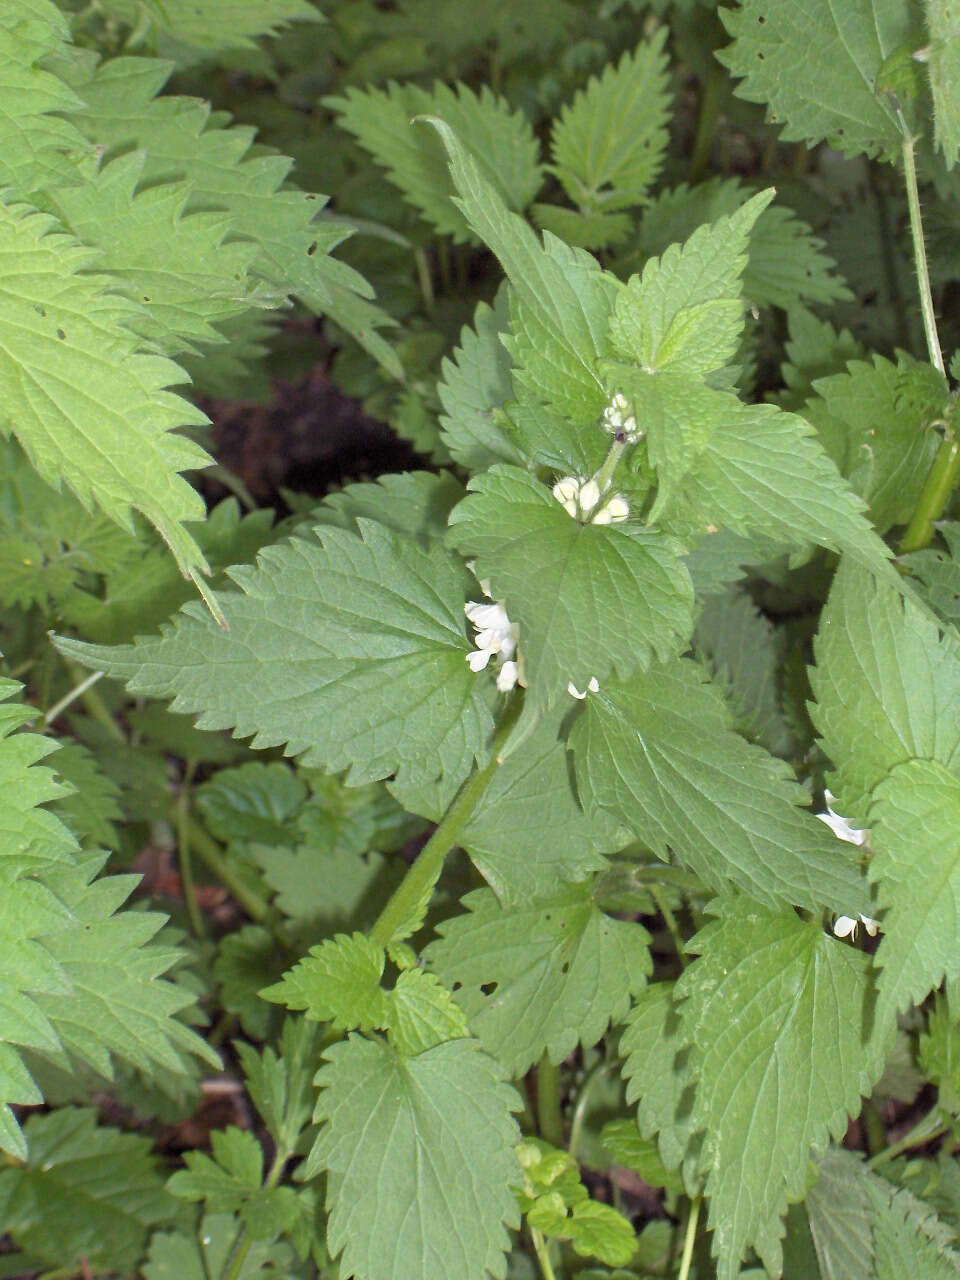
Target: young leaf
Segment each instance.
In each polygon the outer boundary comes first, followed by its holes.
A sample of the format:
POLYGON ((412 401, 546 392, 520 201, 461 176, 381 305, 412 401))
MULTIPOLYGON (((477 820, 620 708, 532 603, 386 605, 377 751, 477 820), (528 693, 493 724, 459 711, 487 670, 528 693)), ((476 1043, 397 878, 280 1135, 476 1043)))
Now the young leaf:
POLYGON ((811 146, 825 140, 848 157, 862 154, 891 158, 899 153, 902 136, 892 105, 874 89, 876 78, 887 58, 916 35, 914 11, 908 0, 870 0, 863 4, 837 6, 828 0, 743 0, 737 9, 724 9, 720 15, 734 43, 717 55, 734 75, 743 79, 735 92, 746 100, 766 104, 772 122, 783 125, 782 136, 785 141, 805 141, 811 146))
POLYGON ((220 1002, 226 1011, 237 1016, 244 1033, 259 1040, 267 1039, 280 1023, 279 1011, 261 998, 259 993, 267 986, 281 981, 290 961, 289 955, 278 947, 274 934, 260 925, 248 924, 227 934, 220 942, 213 966, 213 975, 218 985, 220 1002))
POLYGON ((507 328, 506 290, 499 292, 495 310, 480 302, 474 314, 473 328, 463 327, 460 338, 461 346, 455 350, 451 359, 445 357, 442 364, 442 376, 437 388, 445 413, 441 418, 441 435, 453 458, 469 471, 483 470, 496 462, 519 463, 521 459, 518 449, 493 416, 513 394, 510 358, 500 338, 507 328))
POLYGON ((360 536, 330 527, 318 527, 315 540, 298 539, 263 551, 257 568, 238 567, 230 572, 242 591, 219 597, 231 630, 218 629, 197 606, 188 605, 159 637, 112 649, 61 639, 56 643, 73 658, 126 679, 131 689, 173 699, 173 710, 201 711, 200 728, 233 728, 237 737, 253 734, 258 748, 286 743, 289 755, 304 752, 304 763, 335 771, 349 768, 351 784, 380 779, 396 771, 415 780, 432 780, 447 769, 463 769, 482 748, 492 722, 481 683, 468 667, 463 605, 470 579, 439 546, 426 551, 363 519, 360 536))
POLYGON ((618 65, 608 64, 601 75, 592 77, 588 83, 562 111, 553 126, 551 142, 553 169, 573 203, 587 210, 616 211, 642 202, 660 170, 668 139, 667 125, 670 109, 667 56, 664 51, 667 29, 664 25, 650 41, 623 55, 618 65))
POLYGON ((698 1081, 693 1124, 705 1131, 703 1163, 719 1280, 734 1280, 745 1249, 752 1244, 770 1271, 777 1272, 781 1264, 781 1217, 790 1201, 803 1196, 810 1149, 824 1149, 829 1138, 839 1139, 883 1067, 883 1047, 878 1038, 864 1044, 864 1011, 869 997, 868 956, 826 935, 818 923, 801 921, 793 912, 766 912, 741 899, 724 904, 720 919, 706 927, 688 947, 701 953, 677 983, 685 1038, 693 1047, 691 1069, 698 1081))
POLYGON ((441 141, 428 130, 411 126, 414 116, 436 116, 455 132, 492 188, 511 210, 523 211, 539 190, 543 176, 538 157, 539 147, 531 125, 524 115, 484 87, 479 95, 462 83, 454 89, 437 81, 430 92, 412 83, 390 83, 385 90, 348 88, 344 97, 325 98, 324 104, 339 113, 339 121, 387 171, 391 180, 441 234, 450 235, 457 243, 472 239, 469 223, 452 199, 454 192, 441 141))
POLYGON ((946 549, 929 548, 901 557, 901 563, 921 585, 920 590, 923 597, 930 606, 947 624, 960 629, 960 522, 944 522, 938 525, 938 530, 946 545, 946 549))
POLYGON ((611 1021, 618 1021, 626 1012, 631 994, 641 990, 651 969, 648 933, 638 924, 615 920, 603 914, 592 900, 588 886, 575 886, 525 906, 501 907, 490 890, 477 890, 462 900, 468 912, 439 924, 440 938, 425 949, 424 958, 455 991, 473 1032, 513 1077, 522 1074, 546 1052, 552 1062, 562 1062, 580 1042, 586 1048, 598 1041, 611 1021))
POLYGON ((113 291, 111 278, 86 272, 94 254, 59 229, 54 219, 20 204, 0 203, 0 312, 3 335, 0 376, 5 405, 4 434, 14 432, 39 473, 57 489, 64 479, 87 507, 97 506, 124 528, 133 531, 132 509, 141 511, 166 540, 184 574, 207 569, 203 554, 183 522, 203 518, 205 507, 199 495, 178 472, 207 466, 210 460, 205 451, 173 429, 207 422, 205 414, 166 388, 187 378, 173 362, 140 352, 135 332, 136 306, 113 291))
MULTIPOLYGON (((260 37, 276 35, 280 29, 295 20, 317 22, 322 21, 322 15, 306 0, 205 0, 201 6, 190 0, 149 0, 150 16, 160 32, 176 41, 199 49, 256 48, 255 40, 260 37)), ((105 0, 103 7, 107 13, 129 6, 119 6, 116 0, 105 0)))
POLYGON ((292 1010, 306 1010, 309 1018, 319 1021, 330 1021, 337 1030, 351 1029, 370 1030, 384 1025, 386 1018, 386 994, 380 986, 385 960, 383 948, 363 934, 357 932, 351 936, 342 935, 319 944, 275 985, 260 992, 262 998, 282 1004, 292 1010))
POLYGON ((151 1140, 99 1125, 94 1110, 65 1107, 47 1115, 31 1115, 24 1127, 31 1154, 23 1165, 0 1169, 0 1214, 6 1231, 20 1247, 50 1267, 80 1270, 83 1264, 111 1272, 134 1273, 151 1227, 170 1218, 176 1209, 151 1150, 151 1140))
POLYGON ((426 1280, 483 1280, 487 1273, 502 1279, 509 1239, 503 1224, 518 1226, 518 1213, 511 1186, 521 1179, 514 1148, 520 1134, 509 1112, 520 1108, 516 1093, 504 1083, 502 1069, 471 1040, 450 1040, 408 1059, 387 1045, 355 1036, 326 1050, 327 1063, 317 1075, 320 1093, 314 1120, 324 1125, 308 1160, 308 1176, 327 1170, 328 1244, 334 1255, 342 1252, 341 1269, 359 1280, 393 1280, 400 1276, 426 1280))
POLYGON ((305 1018, 288 1017, 285 1022, 279 1045, 279 1054, 268 1044, 260 1052, 245 1042, 233 1042, 244 1072, 248 1092, 271 1136, 280 1148, 288 1152, 294 1151, 303 1130, 309 1122, 313 1104, 312 1081, 318 1055, 320 1039, 317 1027, 305 1018))
POLYGON ((924 1211, 924 1207, 908 1191, 898 1191, 877 1215, 874 1238, 877 1280, 896 1280, 905 1275, 923 1276, 925 1280, 955 1280, 960 1273, 960 1255, 945 1246, 943 1225, 924 1211))
POLYGON ((869 895, 851 850, 804 808, 810 797, 795 783, 791 767, 735 734, 723 698, 698 665, 685 658, 633 675, 628 683, 607 685, 587 699, 585 710, 570 735, 580 793, 587 808, 609 809, 660 858, 672 852, 707 884, 724 893, 733 885, 767 906, 798 904, 818 912, 824 905, 840 913, 868 912, 869 895))
POLYGON ((944 632, 910 599, 848 562, 842 562, 823 613, 815 646, 816 664, 809 673, 816 701, 810 711, 836 772, 830 778, 830 789, 837 795, 840 811, 861 827, 869 826, 870 794, 895 766, 912 759, 935 760, 955 776, 960 774, 960 641, 944 632))
POLYGON ((911 759, 895 765, 874 790, 871 812, 871 844, 877 849, 868 873, 875 884, 883 922, 883 936, 877 955, 881 1006, 894 1014, 918 1002, 945 977, 951 979, 960 975, 960 960, 955 943, 960 924, 960 780, 935 760, 911 759))
MULTIPOLYGON (((206 1214, 199 1223, 196 1232, 185 1233, 157 1232, 151 1237, 149 1258, 143 1270, 146 1280, 207 1280, 222 1276, 236 1258, 235 1249, 244 1225, 233 1214, 206 1214)), ((252 1239, 237 1270, 236 1280, 286 1280, 294 1264, 293 1250, 287 1245, 252 1239)))
POLYGON ((789 339, 785 344, 786 359, 781 366, 781 375, 786 389, 774 398, 780 406, 792 412, 802 412, 806 401, 812 396, 815 380, 846 371, 849 362, 862 359, 866 351, 847 328, 838 332, 828 321, 821 320, 805 307, 798 306, 792 309, 788 316, 789 339))
POLYGON ((807 1194, 805 1204, 810 1231, 820 1268, 819 1280, 875 1280, 873 1231, 876 1196, 871 1194, 871 1182, 878 1182, 876 1176, 869 1173, 861 1157, 854 1152, 830 1146, 818 1162, 819 1177, 807 1194))
POLYGON ((301 1208, 296 1195, 290 1186, 268 1187, 263 1185, 263 1152, 255 1134, 231 1126, 211 1134, 213 1158, 200 1151, 187 1152, 184 1157, 186 1168, 176 1172, 168 1181, 168 1190, 179 1198, 191 1202, 203 1202, 208 1213, 237 1213, 252 1238, 271 1240, 292 1228, 301 1208))
POLYGON ((470 482, 471 494, 452 512, 450 540, 463 554, 475 557, 477 577, 491 580, 493 597, 504 601, 510 618, 520 629, 519 646, 531 695, 546 707, 556 701, 571 682, 582 690, 593 677, 603 682, 614 670, 623 675, 648 664, 654 655, 664 659, 684 645, 692 629, 692 588, 672 544, 659 533, 630 526, 584 524, 569 515, 544 485, 520 469, 498 465, 470 482))
POLYGON ((634 275, 617 297, 610 325, 611 342, 618 356, 639 365, 647 374, 673 369, 692 375, 707 374, 727 364, 735 352, 743 325, 743 306, 740 300, 740 279, 747 260, 747 247, 752 227, 775 194, 772 188, 753 197, 734 213, 697 229, 684 245, 671 245, 660 258, 649 260, 640 276, 634 275))
POLYGON ((595 357, 608 353, 607 326, 618 283, 585 252, 574 250, 546 232, 542 243, 525 221, 509 210, 493 185, 485 178, 475 159, 443 121, 430 117, 450 156, 450 172, 460 197, 456 202, 474 231, 498 257, 515 291, 514 337, 509 347, 522 379, 543 402, 580 423, 595 422, 607 401, 595 364, 595 357))
MULTIPOLYGON (((775 305, 791 312, 801 304, 826 304, 851 298, 850 292, 835 273, 835 262, 823 252, 823 241, 812 233, 808 225, 788 206, 775 202, 761 212, 750 232, 741 290, 746 303, 759 306, 775 305)), ((752 189, 737 178, 711 178, 692 187, 685 183, 661 192, 644 212, 627 258, 632 263, 638 255, 645 259, 664 254, 673 243, 689 239, 701 226, 735 214, 749 199, 752 189)))
POLYGON ((400 974, 392 991, 387 994, 385 1020, 390 1041, 403 1057, 412 1057, 446 1041, 461 1039, 470 1036, 466 1018, 452 996, 435 975, 418 968, 410 968, 400 974))
POLYGON ((290 844, 296 837, 295 820, 307 799, 307 787, 302 778, 284 763, 251 761, 241 765, 222 769, 195 790, 196 805, 209 832, 222 842, 240 844, 253 841, 274 844, 290 844))

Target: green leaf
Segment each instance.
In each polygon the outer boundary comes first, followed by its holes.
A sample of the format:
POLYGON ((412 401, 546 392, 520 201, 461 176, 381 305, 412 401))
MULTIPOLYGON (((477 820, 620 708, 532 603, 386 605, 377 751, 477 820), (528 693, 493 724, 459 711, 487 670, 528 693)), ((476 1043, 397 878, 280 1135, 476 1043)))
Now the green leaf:
POLYGON ((679 1170, 685 1188, 690 1196, 697 1193, 696 1149, 693 1144, 692 1099, 694 1079, 689 1066, 689 1052, 674 999, 674 983, 658 982, 648 985, 637 997, 620 1042, 620 1053, 624 1060, 623 1075, 627 1082, 626 1101, 638 1103, 637 1120, 639 1132, 645 1140, 655 1136, 662 1163, 669 1170, 679 1170))
POLYGON ((147 58, 117 57, 98 65, 90 59, 74 65, 72 83, 85 105, 71 115, 72 122, 93 142, 113 155, 140 148, 147 153, 141 183, 150 187, 162 182, 186 182, 191 189, 185 212, 220 210, 226 215, 230 239, 252 240, 258 250, 252 272, 283 294, 292 293, 314 312, 325 313, 355 338, 395 378, 403 377, 396 354, 376 329, 393 322, 369 301, 373 290, 359 274, 329 254, 350 231, 339 222, 315 222, 326 198, 298 190, 285 181, 293 161, 261 145, 253 146, 254 130, 245 126, 230 126, 227 113, 210 113, 209 104, 195 98, 157 97, 174 64, 147 58))
POLYGON ((624 54, 616 66, 610 62, 601 75, 592 77, 553 123, 551 143, 553 170, 572 201, 587 210, 613 211, 641 203, 658 175, 667 145, 670 110, 668 60, 663 48, 668 30, 664 27, 649 41, 624 54))
POLYGON ((819 1280, 875 1280, 873 1261, 873 1233, 876 1199, 871 1194, 870 1182, 877 1182, 875 1176, 869 1174, 861 1157, 854 1152, 831 1146, 826 1150, 818 1163, 819 1177, 806 1196, 805 1207, 820 1270, 819 1280))
POLYGON ((519 369, 517 375, 546 404, 582 424, 596 421, 607 401, 595 364, 596 357, 607 353, 607 322, 618 285, 615 278, 602 271, 591 255, 568 247, 547 232, 542 243, 525 221, 509 210, 493 185, 485 178, 475 159, 442 120, 430 118, 449 154, 451 175, 459 195, 458 205, 473 230, 498 257, 513 287, 512 315, 515 335, 508 347, 519 369))
POLYGON ((319 944, 275 985, 260 992, 262 998, 285 1005, 289 1009, 306 1010, 308 1017, 317 1021, 330 1021, 337 1030, 354 1029, 369 1030, 385 1025, 387 1013, 386 994, 380 986, 385 960, 384 948, 362 933, 340 935, 319 944))
POLYGON ((491 581, 493 597, 504 601, 510 618, 520 629, 519 643, 530 693, 540 704, 551 705, 571 683, 583 690, 592 677, 602 681, 615 671, 625 676, 654 657, 665 658, 685 644, 692 629, 692 588, 671 543, 656 532, 625 525, 582 524, 569 515, 543 484, 516 468, 497 466, 470 481, 471 494, 451 513, 451 541, 466 555, 475 557, 477 577, 491 581))
POLYGON ((360 519, 372 520, 424 545, 429 544, 445 532, 450 511, 464 495, 463 485, 450 474, 445 472, 409 471, 381 476, 375 483, 353 483, 325 497, 322 503, 311 511, 309 519, 358 532, 360 519))
POLYGON ((877 1218, 874 1240, 877 1280, 897 1280, 906 1275, 924 1276, 924 1280, 954 1280, 960 1273, 960 1255, 944 1246, 942 1225, 924 1214, 923 1208, 907 1191, 898 1191, 877 1218))
POLYGON ((618 294, 610 326, 610 339, 618 356, 638 364, 648 374, 676 368, 689 375, 707 374, 726 365, 735 353, 743 325, 743 306, 740 300, 740 281, 747 259, 747 247, 752 227, 775 194, 772 188, 753 197, 734 213, 698 228, 682 246, 675 244, 645 265, 641 276, 632 276, 624 290, 618 294))
POLYGON ((498 294, 495 310, 481 301, 474 312, 473 328, 463 327, 460 337, 461 346, 454 351, 451 359, 444 358, 441 377, 437 390, 445 412, 441 419, 441 435, 453 458, 469 471, 482 470, 496 462, 516 463, 520 461, 519 451, 493 416, 513 394, 509 357, 500 337, 507 329, 506 290, 498 294))
POLYGON ((407 1060, 389 1046, 355 1036, 326 1050, 327 1063, 316 1077, 321 1090, 314 1118, 324 1126, 308 1160, 308 1175, 327 1170, 328 1242, 344 1273, 362 1280, 447 1280, 451 1276, 471 1280, 504 1276, 509 1239, 503 1224, 518 1226, 518 1214, 511 1186, 521 1179, 513 1147, 520 1135, 509 1113, 520 1105, 516 1093, 504 1083, 502 1071, 472 1040, 450 1040, 407 1060), (389 1197, 381 1192, 389 1184, 389 1197))
POLYGON ((437 136, 412 124, 413 117, 436 116, 454 131, 493 191, 511 210, 522 211, 538 192, 544 176, 538 158, 539 146, 528 119, 484 86, 479 95, 460 82, 455 91, 438 80, 429 92, 412 83, 390 83, 385 90, 348 88, 344 97, 324 99, 324 104, 339 113, 339 124, 350 132, 387 172, 392 182, 441 234, 452 236, 456 243, 471 240, 469 220, 457 207, 442 144, 437 136))
POLYGON ((876 884, 884 934, 876 958, 881 970, 879 986, 882 1007, 896 1013, 919 1001, 944 978, 960 977, 960 958, 955 945, 960 923, 960 780, 934 760, 912 759, 895 765, 874 790, 871 811, 871 843, 876 851, 869 868, 870 878, 876 884))
POLYGON ((917 35, 910 0, 863 0, 855 5, 838 6, 828 0, 741 0, 740 8, 722 11, 721 18, 734 43, 718 55, 734 76, 742 78, 736 95, 766 105, 772 122, 783 125, 781 137, 786 141, 804 141, 811 146, 825 140, 848 157, 862 154, 892 158, 899 153, 902 136, 892 105, 874 89, 877 76, 888 57, 917 35))
POLYGON ((704 928, 688 947, 701 953, 677 983, 685 1036, 692 1049, 691 1071, 698 1080, 693 1123, 705 1131, 703 1158, 718 1280, 733 1280, 747 1246, 752 1245, 772 1273, 781 1266, 781 1218, 789 1201, 803 1197, 810 1149, 823 1150, 830 1138, 839 1139, 882 1069, 883 1049, 879 1043, 862 1043, 864 1010, 869 998, 868 956, 826 935, 818 923, 801 921, 793 912, 774 914, 740 899, 723 905, 720 919, 704 928))
POLYGON ((619 1020, 626 1012, 631 994, 641 990, 652 967, 648 951, 649 935, 640 925, 609 918, 597 908, 586 886, 576 886, 529 904, 503 908, 489 889, 472 892, 462 901, 469 911, 439 924, 440 938, 428 946, 424 958, 454 990, 473 1033, 513 1076, 521 1075, 546 1052, 552 1062, 561 1063, 580 1042, 586 1048, 600 1040, 610 1022, 619 1020))
POLYGON ((0 1168, 0 1214, 6 1231, 18 1245, 51 1267, 79 1270, 83 1263, 106 1271, 135 1272, 151 1227, 170 1218, 176 1211, 148 1139, 97 1124, 96 1111, 65 1107, 46 1115, 31 1115, 24 1127, 31 1154, 23 1166, 0 1168))
POLYGON ((955 1113, 960 1099, 960 1026, 954 1013, 951 1001, 938 993, 928 1015, 926 1029, 918 1040, 918 1061, 926 1079, 938 1087, 941 1105, 955 1113))
MULTIPOLYGON (((148 12, 159 31, 175 40, 199 49, 256 48, 255 40, 260 37, 277 35, 280 29, 295 20, 316 22, 323 21, 322 15, 306 0, 206 0, 202 6, 190 0, 146 0, 148 12)), ((107 0, 103 7, 109 12, 116 7, 116 0, 107 0)))
POLYGON ((279 1053, 268 1045, 259 1052, 250 1045, 242 1042, 233 1042, 244 1072, 248 1092, 268 1131, 279 1147, 288 1152, 295 1150, 302 1132, 310 1120, 313 1103, 312 1080, 319 1052, 320 1038, 317 1027, 305 1018, 286 1018, 279 1044, 279 1053))
POLYGON ((842 561, 823 612, 815 645, 816 665, 809 672, 816 701, 810 711, 835 770, 828 781, 840 811, 857 826, 869 827, 870 795, 895 766, 912 759, 936 761, 956 776, 960 771, 960 640, 942 631, 916 603, 853 564, 842 561))
POLYGON ((301 1210, 293 1188, 263 1186, 263 1152, 257 1139, 251 1132, 231 1126, 211 1133, 213 1159, 199 1151, 185 1152, 184 1159, 187 1168, 174 1173, 167 1185, 171 1193, 188 1202, 203 1202, 208 1213, 238 1213, 252 1239, 271 1239, 292 1228, 301 1210))
POLYGON ((304 753, 304 763, 335 771, 348 769, 352 785, 379 779, 396 771, 415 780, 436 778, 447 767, 464 768, 481 749, 492 723, 481 683, 468 667, 463 605, 469 582, 465 571, 437 546, 426 551, 369 521, 360 521, 361 536, 327 526, 316 529, 316 541, 299 539, 263 551, 257 568, 237 567, 230 572, 242 591, 218 597, 231 630, 220 630, 196 605, 188 605, 159 637, 112 649, 58 639, 62 653, 127 680, 130 690, 173 699, 173 710, 201 712, 198 728, 233 728, 236 736, 254 735, 253 745, 260 748, 287 743, 288 754, 304 753))
POLYGON ((946 550, 939 548, 929 548, 901 557, 900 563, 922 584, 920 589, 923 597, 932 609, 948 624, 960 630, 960 522, 943 522, 938 525, 938 531, 946 544, 946 550))
POLYGON ((279 1023, 279 1011, 263 1000, 259 993, 270 984, 280 981, 289 963, 289 956, 278 948, 273 934, 261 925, 248 924, 228 934, 220 941, 213 965, 213 973, 219 988, 220 1002, 226 1012, 237 1015, 244 1033, 258 1039, 266 1039, 279 1023))
POLYGON ((94 755, 79 743, 74 742, 60 748, 54 759, 57 773, 73 789, 73 793, 56 800, 55 811, 80 841, 89 846, 118 849, 119 837, 115 825, 123 817, 117 801, 121 792, 115 783, 101 771, 94 755))
POLYGON ((195 790, 196 805, 210 833, 225 843, 259 842, 278 844, 288 843, 295 838, 295 820, 307 798, 307 785, 287 764, 275 761, 270 763, 251 762, 220 770, 195 790))
POLYGON ((173 429, 207 422, 206 415, 166 388, 187 378, 173 362, 139 351, 135 332, 136 306, 116 293, 111 278, 86 271, 96 255, 59 229, 55 219, 21 204, 0 203, 0 308, 2 343, 0 386, 5 403, 4 434, 14 433, 40 474, 56 488, 65 480, 87 507, 97 506, 122 527, 133 532, 132 510, 140 510, 168 543, 183 573, 206 570, 203 554, 183 523, 204 516, 203 500, 178 472, 205 467, 211 461, 205 451, 173 429))
MULTIPOLYGON (((835 262, 823 252, 823 240, 813 235, 808 225, 787 205, 775 203, 762 210, 750 231, 742 287, 743 298, 750 304, 760 306, 774 305, 791 311, 801 304, 825 304, 851 298, 848 290, 834 272, 835 262)), ((685 183, 661 192, 643 213, 629 259, 630 263, 637 255, 645 259, 663 254, 672 244, 690 238, 703 224, 734 215, 750 197, 752 188, 737 178, 716 178, 691 186, 685 183)))
POLYGON ((947 169, 952 169, 956 162, 960 144, 960 37, 960 10, 955 0, 927 0, 924 6, 926 23, 930 42, 926 52, 926 60, 933 106, 935 144, 942 151, 947 169))
POLYGON ((786 389, 774 398, 780 406, 794 412, 801 412, 813 392, 813 386, 817 379, 844 372, 849 362, 863 357, 866 351, 848 329, 838 331, 827 321, 820 320, 813 312, 802 306, 797 306, 791 310, 788 316, 789 339, 785 344, 786 359, 781 366, 781 373, 786 389))
MULTIPOLYGON (((805 404, 802 415, 812 422, 825 449, 855 491, 869 504, 870 518, 882 533, 893 524, 907 524, 916 508, 940 440, 936 432, 928 428, 932 418, 938 415, 935 406, 909 400, 910 380, 928 368, 902 357, 897 365, 874 354, 872 362, 850 361, 845 372, 818 379, 813 385, 816 395, 805 404)), ((946 403, 946 384, 942 390, 941 412, 946 403)))
POLYGON ((629 236, 632 226, 632 219, 627 212, 606 213, 601 211, 586 213, 557 205, 537 202, 531 206, 530 215, 541 230, 549 232, 570 246, 594 251, 619 245, 629 236))
MULTIPOLYGON (((208 1214, 200 1221, 196 1232, 189 1235, 169 1232, 155 1232, 150 1243, 150 1255, 143 1272, 146 1280, 219 1280, 231 1263, 243 1224, 233 1214, 208 1214)), ((292 1251, 288 1246, 253 1240, 238 1268, 236 1280, 287 1280, 293 1261, 292 1251)))
POLYGON ((717 594, 706 598, 695 632, 695 646, 698 656, 706 662, 715 682, 723 688, 733 711, 738 730, 776 755, 788 755, 794 741, 783 714, 779 681, 784 652, 780 634, 758 610, 745 591, 730 588, 725 594, 717 594))
POLYGON ((386 1021, 390 1041, 404 1057, 412 1057, 446 1041, 468 1037, 470 1033, 464 1013, 435 975, 418 968, 410 968, 400 974, 394 988, 387 996, 386 1021))
POLYGON ((660 1157, 656 1141, 642 1136, 635 1121, 627 1118, 607 1122, 603 1127, 600 1137, 601 1144, 615 1163, 636 1173, 651 1186, 665 1188, 677 1194, 684 1194, 684 1185, 679 1177, 667 1170, 660 1157))
POLYGON ((792 767, 735 734, 720 692, 710 685, 701 667, 687 659, 679 659, 592 694, 570 736, 580 793, 587 808, 609 809, 657 855, 667 860, 669 849, 707 884, 724 893, 734 885, 766 905, 797 904, 816 911, 827 905, 839 913, 867 912, 869 898, 852 846, 840 841, 805 808, 810 796, 795 782, 792 767))
POLYGON ((77 181, 76 159, 86 149, 83 138, 64 117, 82 105, 79 97, 51 70, 42 64, 65 51, 70 36, 69 19, 49 0, 40 0, 30 6, 5 4, 0 21, 0 187, 26 195, 44 188, 77 181))

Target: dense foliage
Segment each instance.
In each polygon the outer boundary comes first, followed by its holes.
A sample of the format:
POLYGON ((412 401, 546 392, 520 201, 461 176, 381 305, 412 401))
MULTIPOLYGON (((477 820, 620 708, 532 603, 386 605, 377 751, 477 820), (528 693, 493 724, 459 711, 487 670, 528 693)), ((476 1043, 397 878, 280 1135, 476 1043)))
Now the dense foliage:
POLYGON ((0 633, 0 824, 0 1275, 146 1276, 146 1280, 530 1280, 788 1276, 789 1280, 893 1280, 960 1275, 960 533, 960 308, 960 9, 954 0, 749 0, 721 9, 704 0, 321 0, 0 0, 0 633), (261 508, 211 454, 208 409, 220 400, 268 402, 271 384, 324 357, 335 384, 409 444, 419 466, 261 508), (206 503, 204 472, 236 495, 206 503))

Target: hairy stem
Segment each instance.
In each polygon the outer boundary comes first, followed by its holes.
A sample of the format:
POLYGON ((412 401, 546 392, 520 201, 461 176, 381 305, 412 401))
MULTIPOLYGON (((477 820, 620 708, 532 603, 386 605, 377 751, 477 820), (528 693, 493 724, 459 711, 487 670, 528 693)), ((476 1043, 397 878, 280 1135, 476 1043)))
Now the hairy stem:
POLYGON ((900 541, 899 552, 905 554, 926 547, 933 537, 935 521, 940 518, 944 511, 960 474, 960 443, 955 437, 953 428, 948 425, 947 432, 935 458, 915 511, 900 541))
POLYGON ((901 114, 901 125, 904 129, 902 153, 905 181, 907 192, 913 252, 920 297, 922 317, 930 361, 939 372, 946 374, 937 328, 922 225, 915 157, 916 138, 907 130, 901 114))
POLYGON ((701 1202, 699 1197, 692 1201, 690 1212, 687 1220, 684 1243, 677 1280, 688 1280, 691 1267, 699 1217, 701 1202))
MULTIPOLYGON (((43 728, 47 729, 76 699, 81 698, 103 676, 103 672, 96 671, 91 673, 53 706, 48 709, 43 718, 43 728)), ((111 724, 116 727, 111 718, 111 724)))
POLYGON ((560 1085, 559 1068, 550 1061, 545 1052, 537 1068, 537 1111, 538 1127, 542 1138, 557 1148, 563 1148, 564 1144, 563 1126, 560 1108, 560 1085))
POLYGON ((446 855, 456 844, 461 834, 502 763, 502 752, 522 708, 522 697, 515 695, 511 700, 494 736, 489 763, 469 777, 457 793, 440 822, 382 911, 370 932, 371 939, 384 947, 414 932, 440 875, 446 855))
POLYGON ((925 1144, 949 1131, 950 1125, 940 1117, 939 1108, 936 1107, 925 1116, 901 1139, 872 1156, 866 1163, 868 1168, 873 1169, 895 1158, 912 1147, 925 1144))
POLYGON ((186 824, 191 846, 198 856, 243 907, 252 920, 261 923, 270 915, 270 907, 263 897, 237 877, 220 848, 201 825, 191 816, 187 815, 186 824))

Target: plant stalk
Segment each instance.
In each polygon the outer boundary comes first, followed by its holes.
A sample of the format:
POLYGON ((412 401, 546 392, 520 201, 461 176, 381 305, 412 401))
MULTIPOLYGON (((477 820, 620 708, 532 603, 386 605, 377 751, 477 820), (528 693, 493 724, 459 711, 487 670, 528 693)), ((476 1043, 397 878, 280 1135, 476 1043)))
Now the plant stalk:
POLYGON ((701 1204, 701 1200, 699 1197, 692 1201, 690 1212, 687 1220, 684 1243, 677 1280, 689 1280, 701 1204))
POLYGON ((571 1116, 570 1135, 567 1147, 569 1154, 576 1160, 585 1119, 591 1096, 597 1084, 606 1077, 609 1071, 609 1064, 601 1060, 588 1075, 580 1089, 571 1116))
POLYGON ((261 923, 270 915, 270 907, 263 897, 237 877, 217 844, 194 818, 188 815, 186 822, 191 847, 206 865, 239 902, 252 920, 261 923))
POLYGON ((901 555, 926 547, 933 538, 935 521, 943 514, 960 474, 960 442, 955 438, 952 427, 948 426, 947 432, 935 458, 915 511, 901 539, 898 550, 901 555))
POLYGON ((949 1131, 950 1125, 940 1117, 939 1108, 934 1108, 925 1116, 901 1139, 880 1151, 865 1162, 871 1170, 895 1158, 912 1147, 930 1142, 949 1131))
POLYGON ((560 1108, 560 1086, 559 1067, 552 1063, 545 1052, 537 1068, 537 1112, 538 1126, 541 1137, 555 1147, 563 1149, 564 1144, 563 1124, 560 1108))
POLYGON ((193 934, 199 940, 206 936, 205 922, 197 900, 191 857, 189 813, 190 807, 190 789, 195 769, 195 764, 188 762, 185 770, 176 804, 176 827, 178 862, 184 899, 193 934))
POLYGON ((540 1268, 544 1280, 557 1280, 551 1261, 547 1244, 543 1236, 536 1228, 530 1227, 530 1234, 534 1249, 540 1268))
POLYGON ((614 439, 604 461, 592 478, 596 483, 602 496, 611 484, 617 466, 627 447, 627 442, 614 439))
POLYGON ((447 854, 456 844, 462 832, 502 763, 502 752, 523 706, 522 697, 514 696, 494 736, 489 762, 466 780, 452 801, 440 822, 382 911, 370 932, 370 938, 384 947, 409 935, 418 928, 421 915, 439 877, 447 854))
POLYGON ((907 193, 913 251, 918 284, 923 322, 930 361, 939 372, 945 375, 945 368, 937 328, 922 225, 915 157, 916 139, 907 128, 901 112, 897 112, 904 132, 902 152, 905 182, 907 193))

